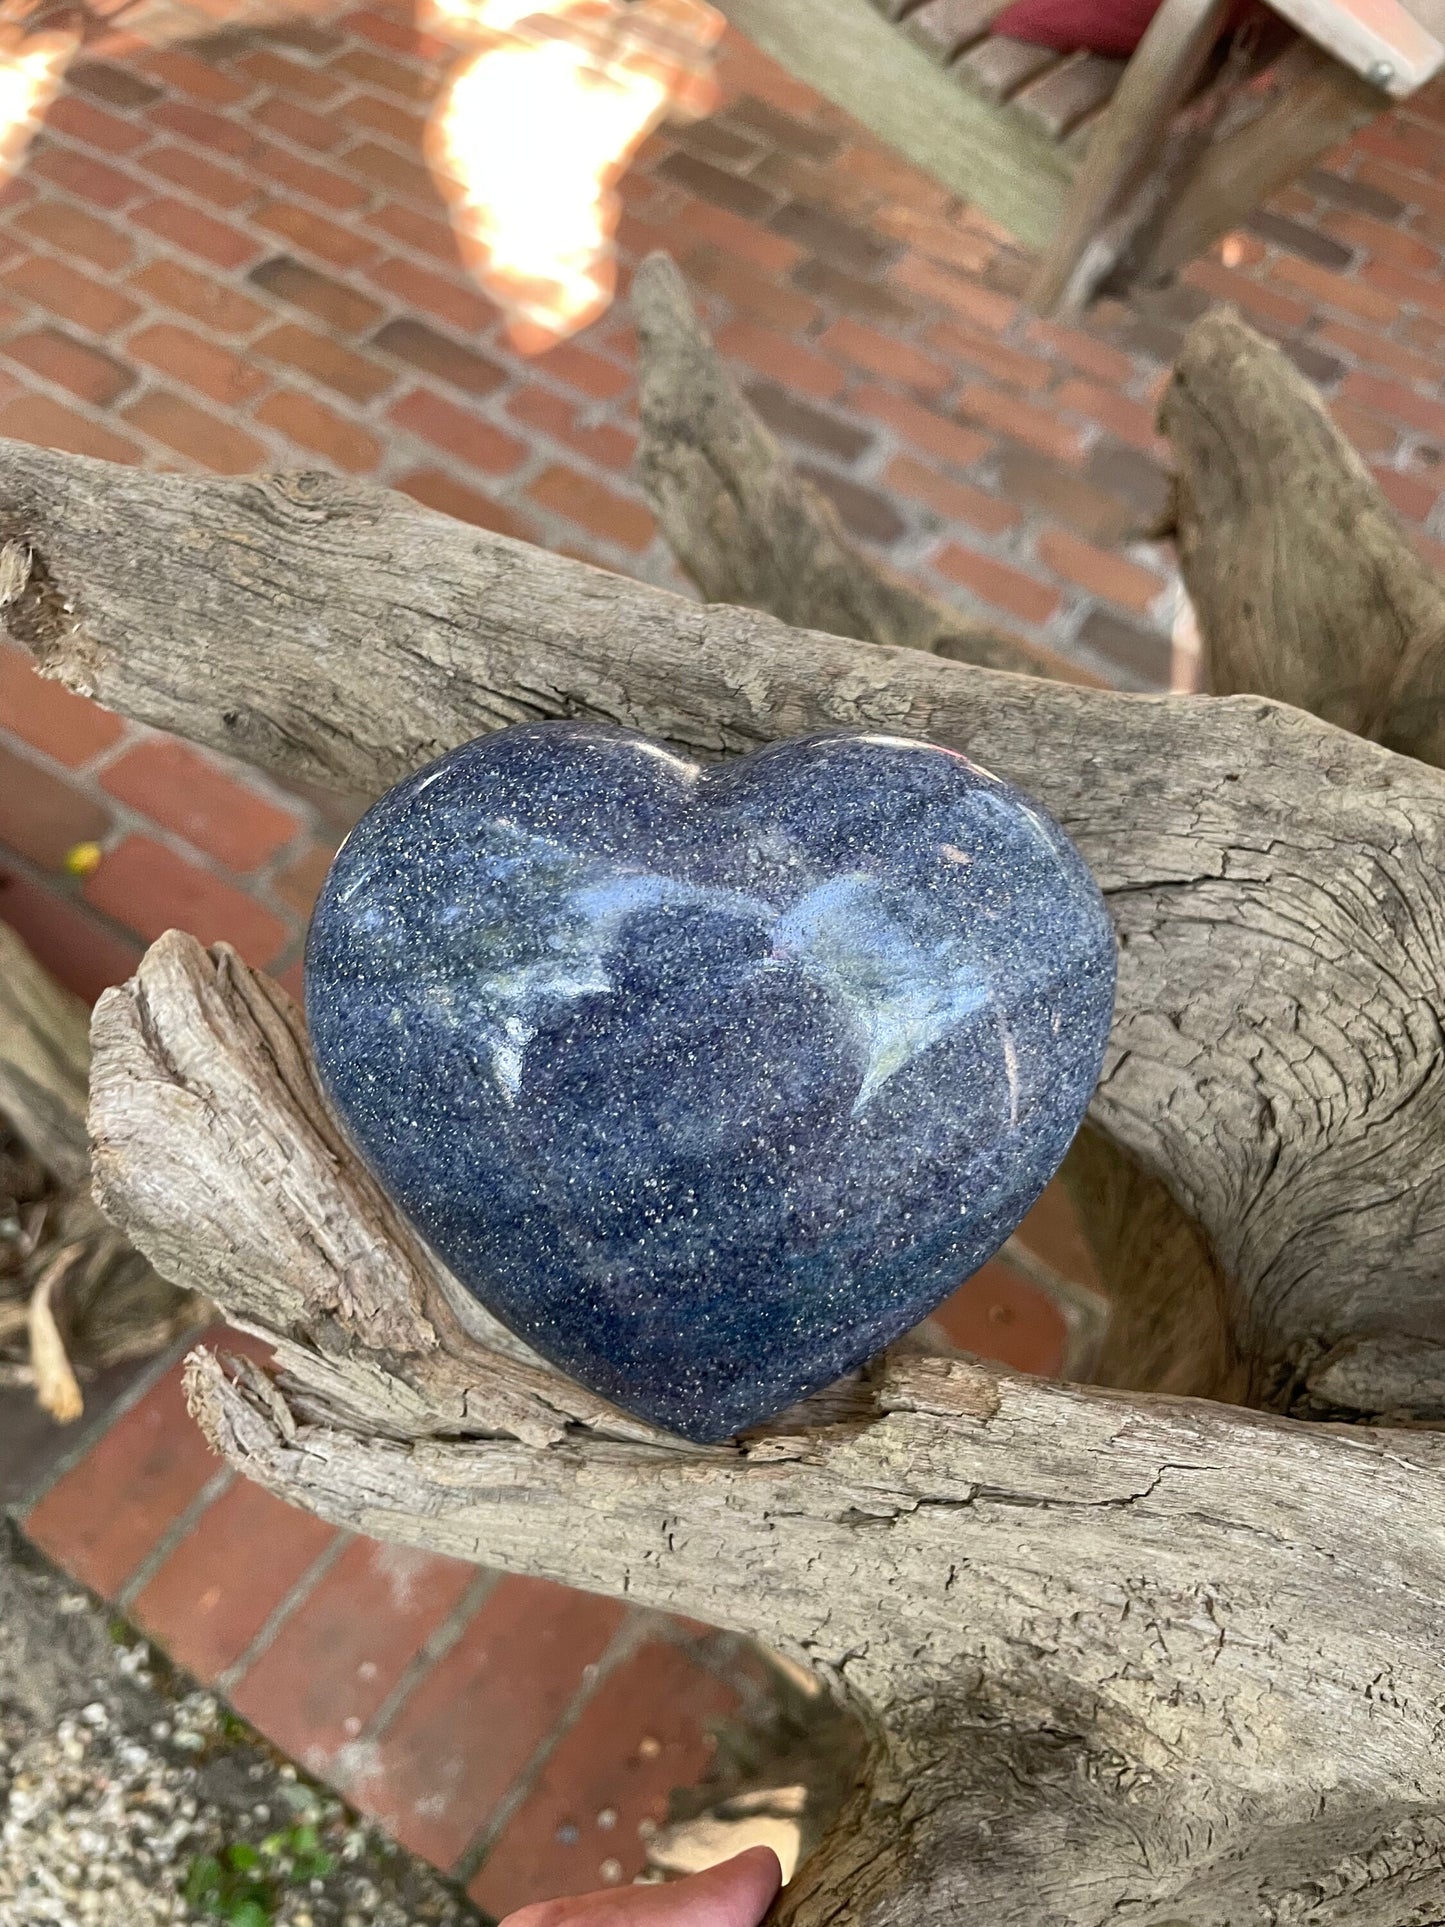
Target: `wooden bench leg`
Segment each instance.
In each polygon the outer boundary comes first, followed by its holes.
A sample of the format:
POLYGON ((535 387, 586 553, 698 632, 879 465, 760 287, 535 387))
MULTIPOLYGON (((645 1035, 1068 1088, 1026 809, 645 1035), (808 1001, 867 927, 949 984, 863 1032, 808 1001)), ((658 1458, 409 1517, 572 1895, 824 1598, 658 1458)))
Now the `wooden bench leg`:
POLYGON ((1386 95, 1313 45, 1303 41, 1287 55, 1289 78, 1277 97, 1255 120, 1205 150, 1164 214, 1141 258, 1140 273, 1153 279, 1198 256, 1288 182, 1298 178, 1319 157, 1391 105, 1386 95))
POLYGON ((1160 148, 1173 117, 1186 98, 1224 26, 1234 0, 1163 0, 1093 135, 1066 202, 1063 218, 1039 265, 1029 291, 1030 304, 1043 314, 1072 311, 1087 302, 1098 271, 1090 272, 1090 247, 1126 194, 1137 185, 1160 148))

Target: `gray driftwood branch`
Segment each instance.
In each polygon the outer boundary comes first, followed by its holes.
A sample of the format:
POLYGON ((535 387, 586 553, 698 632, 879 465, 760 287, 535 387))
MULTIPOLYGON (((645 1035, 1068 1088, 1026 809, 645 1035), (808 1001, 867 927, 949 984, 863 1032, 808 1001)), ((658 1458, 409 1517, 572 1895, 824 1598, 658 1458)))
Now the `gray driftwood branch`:
POLYGON ((957 746, 1033 791, 1077 837, 1107 895, 1122 944, 1118 1023, 1092 1122, 1105 1164, 1098 1215, 1137 1222, 1110 1188, 1125 1168, 1189 1285, 1156 1295, 1113 1374, 1132 1389, 1064 1388, 945 1359, 897 1356, 749 1437, 704 1451, 646 1431, 561 1379, 467 1305, 354 1162, 319 1099, 290 1001, 230 955, 172 934, 96 1012, 92 1125, 101 1196, 143 1251, 278 1346, 276 1375, 196 1359, 191 1392, 204 1426, 235 1463, 289 1498, 378 1535, 588 1585, 748 1631, 820 1670, 857 1712, 869 1745, 852 1802, 779 1907, 795 1927, 986 1920, 1001 1927, 1238 1927, 1246 1921, 1421 1927, 1445 1912, 1445 1757, 1437 1649, 1445 1580, 1445 1441, 1421 1427, 1445 1412, 1445 1153, 1439 1012, 1445 983, 1445 774, 1268 700, 1119 697, 801 629, 749 609, 699 606, 437 517, 377 490, 315 476, 206 481, 156 477, 8 444, 0 452, 0 530, 13 591, 4 618, 49 672, 130 714, 277 769, 367 792, 478 732, 530 716, 588 715, 633 725, 710 756, 828 724, 907 732, 957 746), (1323 1413, 1397 1424, 1306 1424, 1323 1413))

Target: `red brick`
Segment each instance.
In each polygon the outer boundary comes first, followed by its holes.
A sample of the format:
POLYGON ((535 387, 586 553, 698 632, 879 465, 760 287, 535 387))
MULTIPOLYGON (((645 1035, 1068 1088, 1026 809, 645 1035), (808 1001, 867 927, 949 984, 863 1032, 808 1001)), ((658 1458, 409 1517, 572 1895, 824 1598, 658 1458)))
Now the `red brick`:
POLYGON ((1400 438, 1400 430, 1373 413, 1361 410, 1343 401, 1333 403, 1330 411, 1336 423, 1359 452, 1368 456, 1386 456, 1394 453, 1400 438))
POLYGON ((506 383, 505 371, 493 360, 412 318, 402 318, 389 323, 374 336, 371 345, 402 360, 411 366, 478 397, 489 394, 506 383))
POLYGON ((43 147, 29 158, 28 172, 45 180, 88 205, 119 209, 147 192, 139 181, 89 156, 59 145, 43 147))
POLYGON ((475 1572, 469 1565, 359 1538, 350 1544, 244 1673, 230 1696, 237 1710, 278 1746, 313 1771, 323 1771, 373 1716, 412 1660, 460 1601, 475 1572))
POLYGON ((600 1660, 626 1614, 621 1605, 538 1580, 504 1577, 453 1646, 421 1681, 389 1724, 367 1771, 346 1786, 349 1797, 406 1847, 444 1869, 455 1864, 582 1687, 585 1669, 600 1660))
POLYGON ((119 739, 124 726, 120 718, 51 679, 41 677, 24 652, 10 645, 0 645, 0 730, 17 737, 69 767, 78 769, 119 739))
POLYGON ((153 124, 192 141, 199 147, 213 153, 223 153, 238 157, 249 155, 256 144, 255 137, 244 124, 184 101, 166 101, 155 108, 148 117, 153 124))
POLYGON ((195 1499, 221 1463, 211 1452, 186 1410, 178 1364, 100 1436, 99 1441, 39 1502, 24 1521, 27 1534, 73 1577, 108 1598, 113 1597, 179 1514, 195 1499))
POLYGON ((423 32, 409 22, 403 22, 390 13, 384 14, 363 9, 346 15, 344 22, 346 29, 394 52, 426 62, 450 58, 453 51, 451 43, 423 32))
POLYGON ((67 854, 76 844, 103 840, 111 825, 109 815, 65 779, 0 744, 0 842, 42 868, 61 871, 67 854))
POLYGON ((1056 1305, 1003 1260, 991 1260, 932 1315, 958 1348, 1018 1370, 1056 1377, 1062 1370, 1068 1331, 1056 1305))
POLYGON ((440 471, 419 468, 400 478, 395 486, 426 507, 499 534, 523 540, 536 540, 536 527, 509 508, 478 492, 465 487, 440 471))
POLYGON ((454 234, 447 222, 398 204, 389 204, 365 217, 366 223, 416 251, 427 253, 452 266, 460 268, 460 260, 454 234))
POLYGON ((140 1629, 156 1640, 174 1662, 208 1683, 239 1660, 287 1595, 336 1537, 335 1530, 312 1515, 284 1503, 245 1478, 238 1478, 205 1511, 135 1598, 131 1613, 140 1629))
POLYGON ((633 388, 635 373, 582 348, 573 341, 553 346, 533 363, 537 370, 592 400, 611 400, 633 388))
POLYGON ((716 336, 717 347, 724 355, 741 360, 776 382, 816 398, 833 398, 845 387, 845 374, 834 364, 785 336, 737 317, 724 326, 716 336))
MULTIPOLYGON (((1272 261, 1268 271, 1272 281, 1283 283, 1310 296, 1312 301, 1337 312, 1349 313, 1387 326, 1395 318, 1396 303, 1388 294, 1378 292, 1372 284, 1377 276, 1386 271, 1384 264, 1370 264, 1359 279, 1349 279, 1291 255, 1281 254, 1272 261)), ((1292 303, 1289 321, 1281 320, 1281 325, 1296 326, 1292 303)))
MULTIPOLYGON (((1219 301, 1235 304, 1250 318, 1279 332, 1301 330, 1310 318, 1311 310, 1307 305, 1260 284, 1249 277, 1226 269, 1217 260, 1205 259, 1190 263, 1180 276, 1181 285, 1196 288, 1219 301)), ((1295 261, 1295 257, 1281 255, 1275 264, 1276 268, 1295 261)))
POLYGON ((5 342, 4 353, 15 362, 93 404, 103 408, 134 382, 134 373, 108 355, 86 345, 57 328, 44 327, 5 342))
POLYGON ((1165 586, 1160 577, 1118 555, 1101 549, 1062 530, 1048 530, 1039 537, 1038 552, 1047 568, 1090 593, 1142 613, 1147 613, 1165 586))
POLYGON ((282 950, 290 934, 280 920, 237 889, 150 838, 132 835, 110 852, 84 886, 83 895, 89 903, 150 942, 172 927, 187 930, 204 944, 229 941, 252 966, 265 967, 282 950))
POLYGON ((1082 434, 1059 421, 1044 409, 982 384, 972 383, 962 391, 956 406, 960 415, 1058 460, 1075 461, 1080 460, 1085 449, 1082 434))
POLYGON ((988 452, 990 444, 987 438, 952 418, 938 414, 885 389, 866 388, 856 391, 852 398, 854 406, 863 413, 888 424, 909 444, 957 467, 969 467, 988 452))
POLYGON ((297 62, 268 47, 247 56, 235 63, 250 79, 284 95, 316 103, 332 100, 342 91, 342 83, 330 73, 297 62))
POLYGON ((558 464, 549 467, 528 486, 527 495, 540 505, 568 518, 593 534, 637 553, 646 548, 652 539, 656 528, 650 511, 641 504, 620 495, 589 476, 558 464))
POLYGON ((629 467, 636 452, 637 440, 635 435, 610 423, 587 426, 580 421, 578 410, 564 399, 539 385, 530 384, 518 388, 507 401, 508 413, 518 420, 568 445, 601 466, 621 470, 629 467))
POLYGON ((954 384, 954 372, 907 342, 865 326, 849 318, 843 318, 827 329, 820 339, 820 346, 856 367, 880 377, 934 396, 940 396, 954 384))
POLYGON ((1047 621, 1061 605, 1057 593, 1020 570, 957 544, 949 544, 935 559, 935 566, 950 579, 964 585, 980 598, 1026 621, 1040 623, 1047 621))
POLYGON ((169 738, 156 738, 136 745, 110 764, 100 776, 102 787, 137 811, 237 872, 254 869, 296 837, 301 826, 298 818, 234 779, 200 752, 169 738))
POLYGON ((141 945, 115 932, 103 921, 72 900, 38 884, 0 862, 0 918, 17 932, 35 957, 55 979, 91 1006, 104 988, 123 981, 133 974, 142 954, 141 945))
POLYGON ((690 199, 670 225, 682 246, 706 243, 736 256, 760 269, 777 274, 785 273, 803 258, 805 252, 798 244, 710 203, 690 199))
POLYGON ((1008 503, 981 490, 951 480, 909 457, 899 456, 888 465, 884 478, 890 487, 923 502, 948 522, 965 522, 987 533, 997 535, 1016 525, 1021 518, 1018 510, 1008 503))
POLYGON ((605 1678, 544 1765, 537 1784, 488 1855, 468 1892, 479 1905, 497 1917, 530 1902, 593 1890, 605 1884, 604 1862, 616 1860, 624 1883, 641 1871, 645 1854, 639 1828, 665 1820, 671 1791, 701 1779, 713 1753, 707 1728, 736 1709, 736 1695, 727 1685, 695 1664, 681 1648, 652 1640, 605 1678), (597 1824, 603 1813, 616 1817, 608 1827, 597 1824))
MULTIPOLYGON (((249 119, 288 139, 319 152, 330 152, 347 137, 345 120, 332 115, 318 114, 276 94, 250 110, 249 119)), ((348 117, 355 118, 358 102, 351 102, 347 110, 348 117)))
POLYGON ((1445 214, 1445 185, 1410 173, 1361 151, 1354 173, 1355 179, 1405 204, 1436 215, 1445 214))
POLYGON ((291 258, 280 255, 252 270, 248 279, 274 297, 313 314, 336 332, 359 334, 379 321, 384 311, 381 305, 349 286, 320 273, 291 258))
POLYGON ((1365 271, 1372 289, 1390 301, 1391 311, 1397 318, 1401 308, 1417 308, 1438 319, 1445 319, 1445 284, 1433 277, 1429 279, 1407 273, 1390 265, 1371 263, 1365 271))
POLYGON ((149 151, 140 163, 147 172, 227 211, 233 211, 255 198, 255 183, 228 169, 219 167, 181 147, 164 146, 149 151))
POLYGON ((1445 403, 1421 395, 1403 384, 1360 370, 1353 370, 1346 375, 1341 386, 1340 398, 1347 403, 1360 407, 1391 421, 1402 423, 1434 436, 1445 436, 1445 403))
POLYGON ((1376 469, 1371 472, 1375 481, 1391 504, 1400 515, 1418 523, 1424 523, 1431 515, 1439 498, 1437 487, 1392 469, 1376 469))
POLYGON ((268 196, 263 198, 250 217, 252 224, 283 237, 295 247, 343 268, 361 266, 381 253, 380 245, 349 228, 340 226, 310 211, 268 196))
POLYGON ((1412 123, 1399 114, 1391 114, 1367 125, 1354 136, 1354 145, 1411 171, 1429 175, 1438 172, 1441 160, 1441 143, 1436 130, 1412 123))
POLYGON ((329 208, 338 211, 354 211, 372 200, 372 189, 336 171, 302 159, 277 146, 266 144, 257 147, 250 163, 255 172, 329 208))
POLYGON ((6 287, 22 297, 99 335, 115 332, 136 318, 140 311, 138 304, 64 263, 34 255, 3 274, 6 287))
POLYGON ((978 283, 910 253, 906 255, 889 270, 888 279, 892 284, 944 306, 962 319, 988 331, 1001 332, 1012 323, 1019 310, 1019 304, 1010 296, 982 287, 978 283))
POLYGON ((224 334, 244 334, 265 318, 267 310, 209 275, 202 274, 171 260, 154 260, 129 278, 127 285, 156 304, 179 311, 203 323, 209 331, 224 334))
POLYGON ((1133 400, 1108 387, 1076 377, 1063 383, 1051 399, 1058 408, 1081 416, 1106 429, 1118 439, 1158 459, 1168 459, 1168 445, 1156 429, 1156 406, 1133 400))
POLYGON ((391 421, 489 474, 502 475, 515 471, 527 454, 527 444, 482 420, 470 411, 418 388, 401 399, 387 412, 391 421))
POLYGON ((802 333, 820 316, 819 304, 798 291, 779 283, 774 276, 753 271, 750 266, 707 245, 693 249, 682 264, 689 279, 727 298, 734 310, 768 327, 792 334, 802 333))
POLYGON ((925 339, 961 371, 971 367, 1006 385, 1026 391, 1041 391, 1055 379, 1056 369, 1051 362, 1006 346, 980 330, 949 321, 936 323, 928 329, 925 339))
POLYGON ((321 844, 308 845, 304 853, 290 863, 273 878, 272 889, 303 921, 309 919, 315 901, 335 854, 334 847, 321 844))
POLYGON ((346 102, 345 117, 347 123, 365 127, 413 150, 421 150, 427 124, 427 115, 374 96, 358 95, 346 102))
POLYGON ((286 435, 291 441, 319 455, 343 471, 370 472, 380 462, 381 446, 370 433, 319 401, 294 390, 283 390, 268 397, 256 410, 256 419, 286 435))
POLYGON ((89 147, 117 155, 127 154, 144 145, 149 138, 148 132, 132 123, 72 94, 62 94, 53 101, 46 114, 46 128, 89 147))
MULTIPOLYGON (((420 72, 397 61, 365 50, 353 49, 331 62, 331 68, 337 74, 410 100, 431 100, 438 89, 439 75, 420 72)), ((333 75, 329 71, 325 78, 331 80, 333 75)))
POLYGON ((1387 262, 1407 271, 1430 273, 1438 267, 1438 254, 1434 248, 1394 227, 1357 212, 1337 210, 1325 215, 1322 225, 1328 232, 1352 244, 1368 250, 1374 260, 1387 262))
POLYGON ((340 345, 332 338, 288 322, 277 327, 255 342, 250 351, 303 373, 352 400, 368 402, 394 384, 395 372, 340 345))
MULTIPOLYGON (((1441 379, 1441 361, 1435 356, 1419 353, 1398 344, 1375 331, 1356 327, 1344 322, 1327 322, 1317 333, 1316 339, 1369 365, 1389 369, 1405 379, 1421 385, 1436 386, 1441 379)), ((1430 339, 1433 346, 1440 346, 1438 335, 1444 331, 1438 330, 1430 339)), ((1426 328, 1434 328, 1436 324, 1426 322, 1426 328)))
POLYGON ((128 350, 138 361, 172 376, 176 380, 229 407, 235 407, 263 389, 266 380, 241 357, 177 325, 163 323, 138 331, 127 343, 128 350))
POLYGON ((464 283, 463 271, 459 268, 451 275, 437 273, 392 256, 367 269, 369 279, 403 301, 409 307, 418 309, 465 333, 477 335, 489 330, 498 318, 498 310, 473 287, 464 283))
POLYGON ((163 198, 146 203, 133 211, 130 218, 177 246, 223 268, 234 269, 253 259, 260 251, 258 243, 238 230, 176 200, 163 198))
POLYGON ((80 256, 106 271, 124 267, 131 259, 133 250, 129 241, 113 223, 99 219, 74 206, 47 197, 31 204, 11 218, 10 226, 41 241, 57 254, 80 256))
POLYGON ((1025 327, 1026 339, 1086 375, 1121 389, 1131 381, 1136 371, 1130 357, 1084 333, 1078 328, 1034 318, 1025 327))
POLYGON ((48 397, 36 394, 20 396, 0 406, 0 435, 38 445, 121 463, 134 463, 141 459, 141 449, 133 442, 95 424, 48 397))
POLYGON ((126 421, 161 444, 216 473, 248 473, 265 464, 266 449, 259 441, 234 425, 221 420, 170 390, 155 389, 137 399, 122 412, 126 421))
POLYGON ((218 106, 235 104, 254 91, 254 86, 232 74, 224 73, 194 56, 172 49, 150 53, 138 63, 145 71, 154 75, 172 89, 218 106))
POLYGON ((991 239, 959 224, 908 204, 910 196, 896 196, 877 208, 873 220, 880 230, 930 258, 933 263, 969 276, 977 276, 990 264, 997 247, 991 239))
POLYGON ((347 150, 340 158, 342 165, 358 175, 372 187, 378 186, 429 209, 438 205, 439 195, 430 171, 424 162, 401 155, 375 142, 362 142, 347 150))

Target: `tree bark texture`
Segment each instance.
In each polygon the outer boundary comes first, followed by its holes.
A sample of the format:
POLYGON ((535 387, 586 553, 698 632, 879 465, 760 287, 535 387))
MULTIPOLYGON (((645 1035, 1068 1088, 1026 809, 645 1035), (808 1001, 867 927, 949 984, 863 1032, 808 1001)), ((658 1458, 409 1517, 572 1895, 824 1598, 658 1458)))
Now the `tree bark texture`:
POLYGON ((815 1668, 856 1712, 868 1749, 851 1801, 778 1906, 787 1927, 988 1921, 999 1927, 1243 1927, 1243 1923, 1423 1927, 1445 1915, 1445 1738, 1438 1648, 1445 1583, 1445 1409, 1445 1140, 1440 1010, 1445 1002, 1445 774, 1259 696, 1156 699, 1067 686, 790 626, 755 610, 701 606, 443 519, 376 490, 317 476, 189 481, 8 445, 0 451, 0 535, 12 588, 4 619, 52 674, 143 720, 293 774, 367 792, 486 728, 537 716, 585 715, 637 727, 707 756, 830 725, 908 733, 962 749, 1034 793, 1078 840, 1105 892, 1120 940, 1119 1014, 1091 1122, 1115 1172, 1125 1160, 1212 1279, 1162 1318, 1127 1391, 1048 1384, 963 1361, 899 1354, 738 1441, 697 1449, 622 1417, 540 1363, 458 1292, 356 1162, 320 1098, 290 999, 231 955, 172 933, 95 1013, 91 1120, 98 1193, 141 1250, 277 1346, 275 1375, 201 1354, 190 1368, 194 1409, 227 1457, 279 1493, 361 1530, 728 1624, 815 1668), (1347 1412, 1394 1425, 1303 1422, 1347 1412))

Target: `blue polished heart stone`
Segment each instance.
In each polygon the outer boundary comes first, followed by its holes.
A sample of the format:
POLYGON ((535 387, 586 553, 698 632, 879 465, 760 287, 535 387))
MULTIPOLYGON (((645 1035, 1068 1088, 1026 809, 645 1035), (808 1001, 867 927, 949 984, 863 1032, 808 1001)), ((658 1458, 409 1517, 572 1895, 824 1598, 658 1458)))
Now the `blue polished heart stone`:
POLYGON ((307 950, 305 1003, 323 1085, 370 1166, 458 1278, 538 1352, 618 1405, 696 1441, 726 1437, 838 1378, 916 1323, 1004 1242, 1058 1166, 1096 1085, 1112 1013, 1115 942, 1099 893, 1074 846, 1040 808, 954 751, 885 736, 819 734, 706 768, 628 731, 561 722, 513 728, 467 745, 399 784, 364 816, 338 854, 319 899, 307 950))

